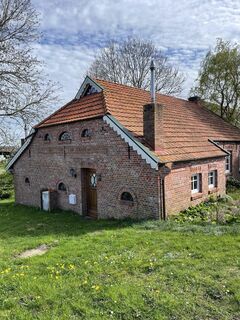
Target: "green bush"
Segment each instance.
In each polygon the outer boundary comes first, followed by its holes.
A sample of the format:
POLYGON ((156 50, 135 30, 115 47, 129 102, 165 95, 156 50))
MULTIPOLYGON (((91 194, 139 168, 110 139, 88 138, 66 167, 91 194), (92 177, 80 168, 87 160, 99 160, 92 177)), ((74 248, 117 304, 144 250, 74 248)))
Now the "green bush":
POLYGON ((227 188, 231 188, 230 189, 234 187, 235 188, 240 188, 240 181, 236 179, 232 178, 234 177, 229 177, 231 178, 228 178, 227 183, 227 188))
POLYGON ((6 199, 10 198, 13 194, 13 178, 11 174, 5 171, 2 172, 4 173, 0 173, 0 199, 6 199))
POLYGON ((185 222, 202 223, 211 223, 224 224, 236 222, 240 222, 240 203, 233 200, 230 196, 227 195, 219 199, 211 198, 207 201, 201 203, 196 206, 189 207, 189 208, 181 212, 176 216, 173 217, 174 220, 181 223, 185 222))

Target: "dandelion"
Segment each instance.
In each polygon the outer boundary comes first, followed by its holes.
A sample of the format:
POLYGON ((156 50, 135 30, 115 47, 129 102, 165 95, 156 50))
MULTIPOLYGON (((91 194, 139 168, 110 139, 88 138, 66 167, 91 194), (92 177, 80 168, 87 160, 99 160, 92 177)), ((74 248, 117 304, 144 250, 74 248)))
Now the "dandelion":
POLYGON ((72 264, 70 264, 69 267, 70 270, 74 270, 75 268, 76 267, 72 264))
POLYGON ((88 283, 86 279, 83 283, 84 285, 88 283))

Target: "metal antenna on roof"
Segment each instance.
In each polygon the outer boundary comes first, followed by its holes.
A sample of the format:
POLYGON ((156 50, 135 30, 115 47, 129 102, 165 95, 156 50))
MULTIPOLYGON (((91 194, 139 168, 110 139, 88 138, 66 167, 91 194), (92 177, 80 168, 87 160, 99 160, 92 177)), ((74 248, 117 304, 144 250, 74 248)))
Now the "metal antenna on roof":
POLYGON ((151 99, 152 103, 155 103, 156 101, 155 86, 155 69, 154 60, 152 60, 151 63, 150 67, 151 73, 151 86, 150 84, 151 89, 150 87, 151 93, 151 99))

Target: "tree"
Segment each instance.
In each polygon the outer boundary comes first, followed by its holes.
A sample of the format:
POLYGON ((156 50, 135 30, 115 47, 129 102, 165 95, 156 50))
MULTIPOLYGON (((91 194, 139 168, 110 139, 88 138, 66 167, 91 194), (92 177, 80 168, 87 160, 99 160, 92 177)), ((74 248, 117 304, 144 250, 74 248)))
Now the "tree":
POLYGON ((236 44, 232 44, 228 41, 223 41, 222 39, 218 39, 215 48, 207 53, 201 64, 196 87, 192 89, 193 93, 199 96, 205 101, 207 106, 226 120, 236 125, 240 124, 239 120, 240 112, 240 46, 236 44))
POLYGON ((121 44, 110 42, 108 46, 102 49, 92 64, 88 72, 90 76, 103 79, 110 81, 134 86, 139 88, 148 89, 150 88, 150 64, 152 59, 154 59, 156 70, 156 91, 168 94, 176 94, 182 92, 182 85, 184 81, 184 78, 177 69, 173 67, 168 63, 168 59, 156 47, 151 41, 147 41, 134 38, 129 38, 121 44))
POLYGON ((28 129, 32 124, 41 119, 48 108, 49 103, 55 102, 54 92, 56 88, 55 84, 45 80, 45 76, 43 70, 43 65, 33 54, 32 44, 39 38, 38 30, 39 24, 38 14, 32 6, 30 0, 0 0, 0 143, 7 142, 9 133, 6 128, 9 127, 9 119, 12 125, 14 123, 28 129))

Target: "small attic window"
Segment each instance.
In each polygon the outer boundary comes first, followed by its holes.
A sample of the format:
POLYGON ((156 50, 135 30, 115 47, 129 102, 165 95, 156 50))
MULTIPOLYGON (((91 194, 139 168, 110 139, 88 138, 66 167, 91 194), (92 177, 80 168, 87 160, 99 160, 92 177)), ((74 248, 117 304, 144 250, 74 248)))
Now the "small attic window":
POLYGON ((25 180, 25 184, 30 185, 30 181, 28 177, 26 177, 25 180))
POLYGON ((67 141, 71 140, 71 134, 69 132, 65 131, 63 132, 59 135, 59 141, 67 141))
POLYGON ((44 136, 44 141, 51 141, 51 137, 49 133, 46 133, 44 136))
POLYGON ((60 184, 59 182, 58 189, 60 191, 67 191, 66 185, 62 182, 60 184))
POLYGON ((97 91, 93 86, 89 85, 86 87, 84 94, 83 92, 83 96, 91 95, 92 94, 97 92, 97 91))
POLYGON ((133 199, 132 195, 128 192, 123 192, 121 195, 121 200, 128 202, 133 203, 133 199))
POLYGON ((91 131, 88 129, 84 129, 81 134, 81 137, 90 137, 91 135, 91 131))

